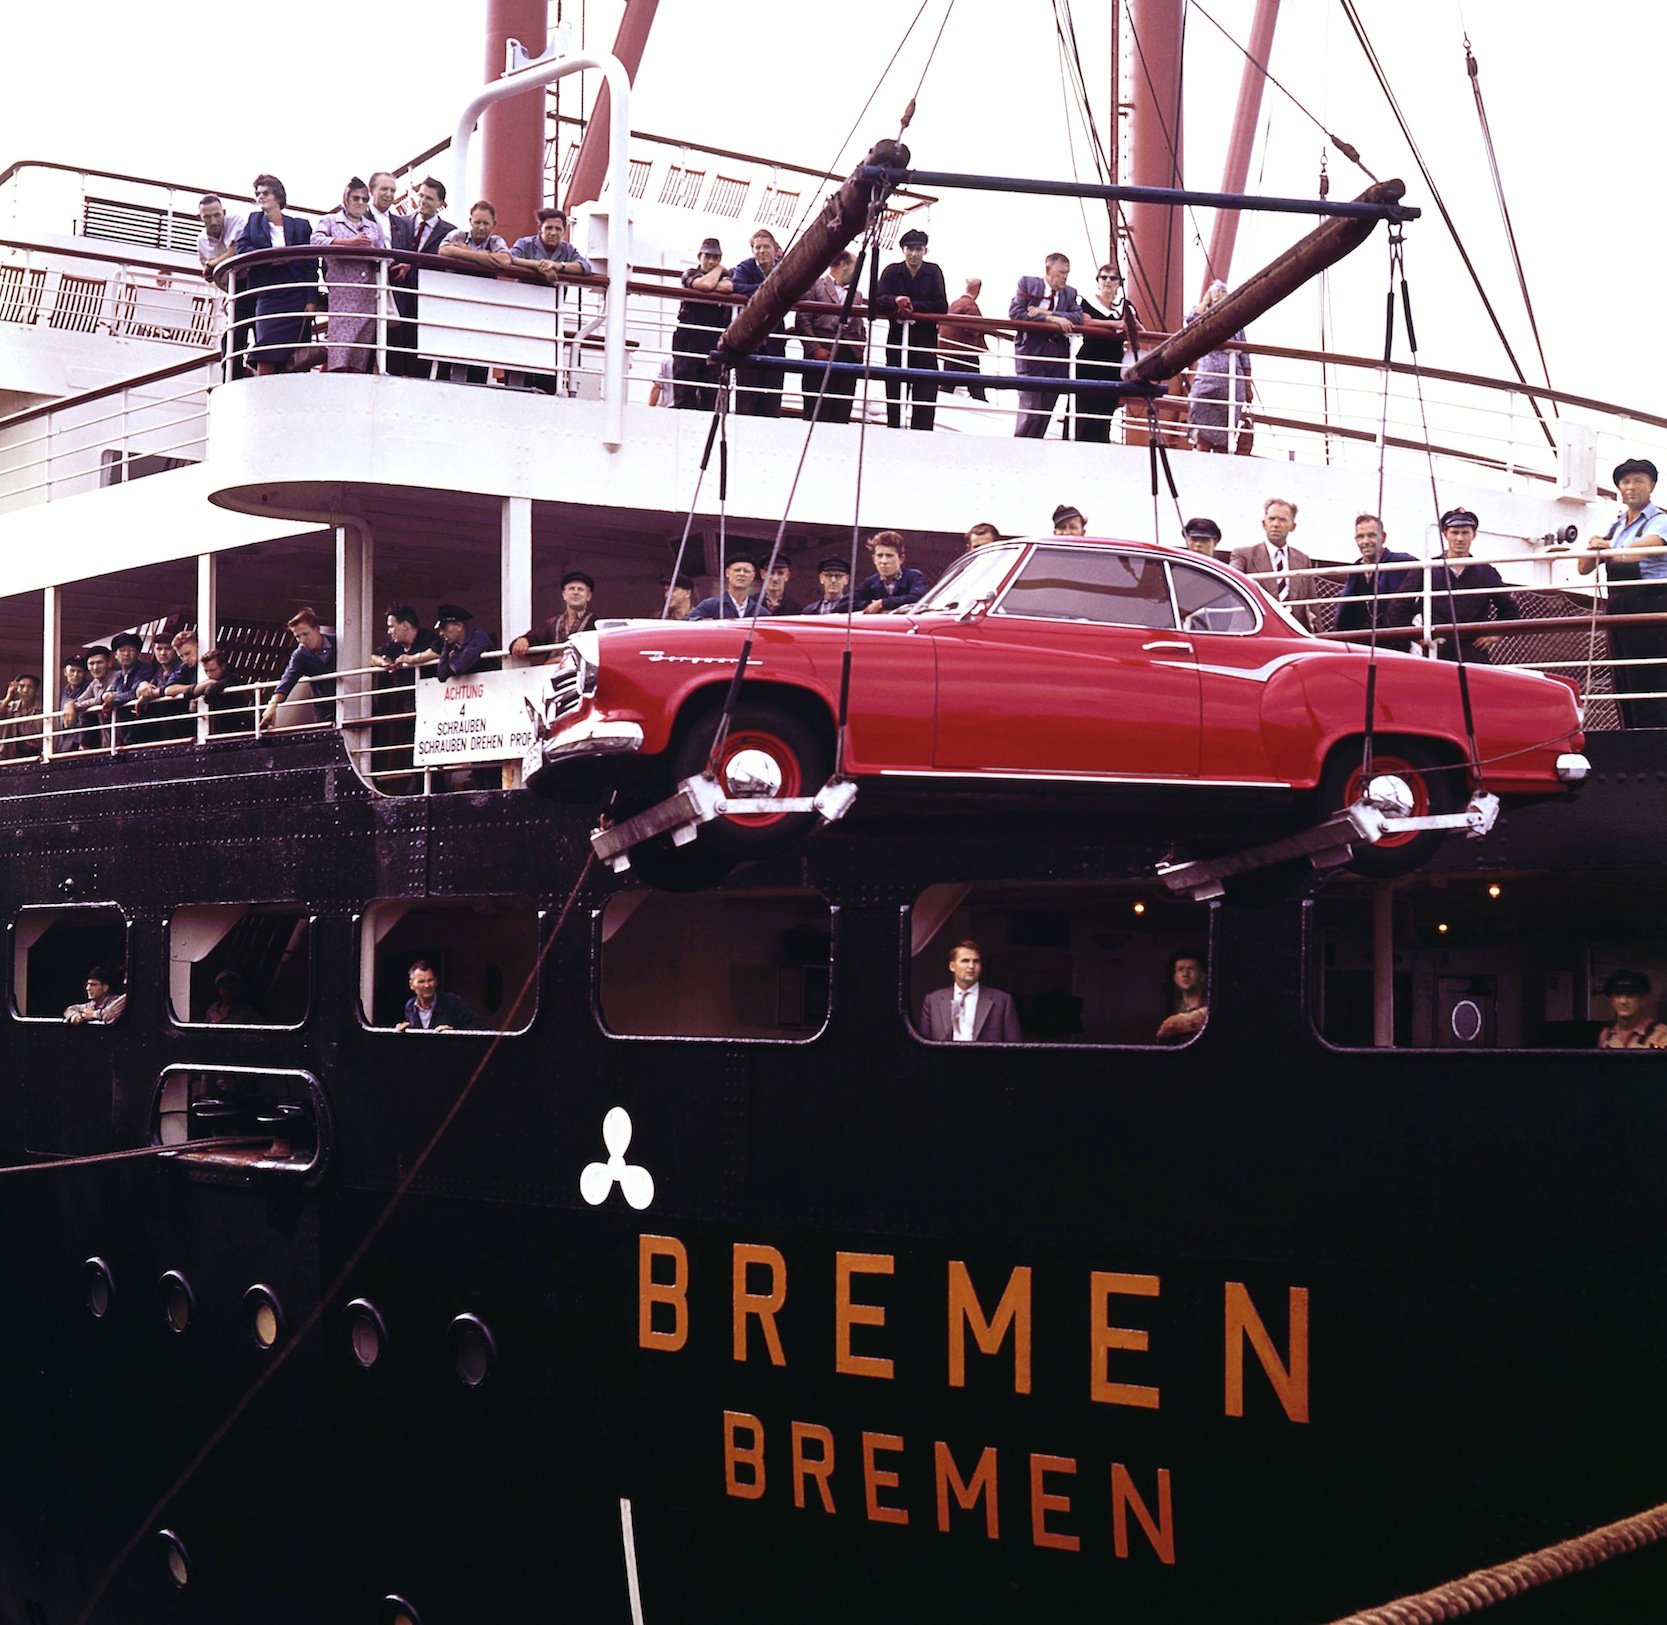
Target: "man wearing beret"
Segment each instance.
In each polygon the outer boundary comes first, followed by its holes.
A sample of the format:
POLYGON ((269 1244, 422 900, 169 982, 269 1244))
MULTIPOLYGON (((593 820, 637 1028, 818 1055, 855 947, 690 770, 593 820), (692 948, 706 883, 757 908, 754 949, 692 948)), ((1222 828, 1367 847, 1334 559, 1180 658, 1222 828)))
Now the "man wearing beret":
POLYGON ((755 560, 745 555, 732 555, 725 567, 725 592, 701 601, 690 613, 688 619, 697 620, 747 617, 753 613, 757 598, 758 567, 755 560))
MULTIPOLYGON (((890 316, 885 354, 887 366, 938 371, 938 326, 932 318, 949 313, 947 291, 940 266, 925 260, 928 235, 917 228, 905 232, 898 241, 904 258, 885 267, 877 281, 873 312, 890 316)), ((912 401, 910 428, 930 431, 935 425, 935 405, 939 386, 936 379, 910 383, 888 378, 885 383, 888 426, 899 428, 905 388, 912 401)))
MULTIPOLYGON (((1486 624, 1491 618, 1503 621, 1519 618, 1518 607, 1497 569, 1489 563, 1472 561, 1470 554, 1479 524, 1476 513, 1460 507, 1443 513, 1440 523, 1444 560, 1431 571, 1433 624, 1454 623, 1461 625, 1486 624)), ((1438 658, 1453 660, 1488 663, 1499 637, 1465 632, 1456 637, 1449 633, 1439 637, 1438 658)))
MULTIPOLYGON (((563 610, 546 621, 542 643, 555 646, 545 657, 544 664, 553 663, 559 656, 559 648, 592 623, 591 601, 594 593, 594 579, 583 570, 571 570, 562 577, 560 587, 563 603, 563 610)), ((520 635, 511 642, 509 649, 511 655, 518 658, 526 655, 537 635, 536 627, 520 635)))
MULTIPOLYGON (((1588 551, 1578 559, 1579 574, 1586 575, 1604 565, 1610 589, 1607 611, 1612 617, 1667 613, 1667 513, 1650 500, 1659 475, 1654 463, 1634 458, 1617 465, 1612 474, 1624 508, 1606 533, 1588 538, 1588 551)), ((1613 658, 1618 662, 1649 661, 1649 665, 1615 664, 1612 679, 1618 695, 1658 694, 1667 689, 1667 623, 1633 627, 1612 623, 1608 629, 1613 658)), ((1624 728, 1667 727, 1667 701, 1657 698, 1621 698, 1618 703, 1624 728)))

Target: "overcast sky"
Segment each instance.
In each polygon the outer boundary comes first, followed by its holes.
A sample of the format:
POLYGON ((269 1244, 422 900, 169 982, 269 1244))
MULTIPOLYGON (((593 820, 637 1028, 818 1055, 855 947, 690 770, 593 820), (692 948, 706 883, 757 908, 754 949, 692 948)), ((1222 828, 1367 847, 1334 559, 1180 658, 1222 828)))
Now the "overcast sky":
MULTIPOLYGON (((1653 411, 1662 406, 1635 317, 1658 312, 1663 246, 1658 78, 1667 28, 1661 8, 1614 0, 1555 6, 1531 0, 1362 0, 1359 7, 1424 152, 1531 374, 1531 347, 1486 169, 1461 43, 1468 27, 1555 384, 1653 411)), ((56 159, 241 190, 258 169, 276 169, 296 198, 334 200, 347 173, 400 163, 448 133, 463 102, 484 78, 484 0, 393 6, 339 0, 319 14, 181 0, 164 7, 84 0, 72 30, 51 7, 31 6, 11 20, 6 95, 0 99, 0 159, 56 159)), ((824 166, 895 130, 950 0, 931 0, 848 153, 838 147, 914 12, 913 0, 844 0, 835 8, 727 11, 690 0, 662 0, 632 109, 636 127, 824 166)), ((1090 173, 1082 138, 1063 98, 1051 0, 956 0, 906 138, 923 167, 1069 177, 1073 128, 1080 173, 1090 173)), ((1507 367, 1336 0, 1284 0, 1273 56, 1274 73, 1381 176, 1402 175, 1428 214, 1407 233, 1408 266, 1425 362, 1503 374, 1507 367)), ((957 195, 934 211, 933 252, 952 280, 983 274, 987 314, 1003 307, 1014 276, 1056 246, 1072 255, 1083 288, 1105 246, 1102 208, 1054 201, 979 201, 957 195)), ((1216 187, 1242 60, 1196 9, 1187 17, 1188 182, 1216 187)), ((1282 96, 1268 90, 1250 189, 1312 196, 1325 137, 1282 96)), ((1333 348, 1380 349, 1386 262, 1382 233, 1332 280, 1333 348)), ((1083 57, 1102 132, 1110 126, 1105 0, 1075 0, 1083 57)), ((1241 230, 1235 273, 1252 271, 1306 227, 1293 217, 1260 217, 1241 230)), ((1257 325, 1266 342, 1319 343, 1319 300, 1311 293, 1257 325)), ((563 0, 568 18, 587 12, 594 46, 610 43, 619 0, 563 0)), ((1238 39, 1247 38, 1253 0, 1207 0, 1207 10, 1238 39)), ((1354 196, 1366 178, 1333 151, 1332 196, 1354 196)), ((1186 287, 1197 292, 1203 254, 1194 246, 1186 287)), ((1207 241, 1211 222, 1204 215, 1186 226, 1207 241)))

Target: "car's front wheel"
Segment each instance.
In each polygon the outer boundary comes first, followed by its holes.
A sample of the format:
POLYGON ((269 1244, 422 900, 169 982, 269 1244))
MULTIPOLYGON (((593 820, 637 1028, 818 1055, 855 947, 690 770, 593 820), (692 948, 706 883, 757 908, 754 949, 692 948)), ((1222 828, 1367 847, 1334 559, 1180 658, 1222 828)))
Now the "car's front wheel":
MULTIPOLYGON (((791 797, 814 795, 826 781, 830 767, 827 749, 810 726, 786 708, 769 702, 750 702, 736 706, 729 729, 714 761, 712 752, 721 713, 711 712, 693 722, 681 735, 674 752, 674 774, 677 781, 704 773, 710 765, 720 785, 729 795, 791 797)), ((702 828, 701 842, 738 859, 757 859, 784 850, 817 826, 816 813, 765 812, 722 816, 702 828)))
MULTIPOLYGON (((1329 755, 1316 795, 1318 815, 1326 818, 1359 800, 1363 793, 1383 794, 1407 807, 1412 816, 1440 815, 1457 809, 1466 780, 1465 769, 1448 761, 1435 746, 1417 739, 1393 739, 1374 747, 1369 784, 1363 769, 1361 740, 1342 741, 1329 755)), ((1443 831, 1412 831, 1386 836, 1376 843, 1356 842, 1350 868, 1369 878, 1394 878, 1419 868, 1431 858, 1444 840, 1443 831)))

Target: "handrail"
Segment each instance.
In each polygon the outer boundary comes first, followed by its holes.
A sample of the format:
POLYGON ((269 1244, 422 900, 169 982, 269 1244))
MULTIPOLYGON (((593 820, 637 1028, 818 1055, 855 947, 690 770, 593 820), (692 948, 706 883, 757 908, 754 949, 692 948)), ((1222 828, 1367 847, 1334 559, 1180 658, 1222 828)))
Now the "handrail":
MULTIPOLYGON (((0 417, 0 432, 72 407, 78 407, 139 386, 161 381, 214 362, 219 358, 219 349, 205 349, 194 353, 185 359, 96 388, 0 417)), ((204 387, 213 388, 211 380, 204 387)))
MULTIPOLYGON (((124 183, 201 196, 211 194, 227 200, 254 205, 254 197, 230 192, 211 186, 197 186, 50 160, 22 159, 13 162, 0 172, 0 188, 4 186, 23 170, 34 168, 68 174, 116 181, 124 183)), ((327 212, 297 204, 296 211, 309 214, 327 212)))
MULTIPOLYGON (((198 268, 190 262, 151 260, 123 251, 126 246, 116 239, 83 238, 82 241, 108 241, 112 245, 110 250, 101 252, 64 245, 11 238, 0 238, 0 248, 12 248, 46 255, 136 266, 174 275, 189 275, 198 268)), ((185 257, 187 251, 176 251, 185 257)))

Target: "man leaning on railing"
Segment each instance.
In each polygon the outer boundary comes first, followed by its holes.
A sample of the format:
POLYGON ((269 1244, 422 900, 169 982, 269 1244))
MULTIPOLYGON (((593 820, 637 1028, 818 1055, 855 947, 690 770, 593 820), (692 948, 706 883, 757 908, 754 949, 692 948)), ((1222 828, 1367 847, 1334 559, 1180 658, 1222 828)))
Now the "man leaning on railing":
MULTIPOLYGON (((1588 575, 1603 566, 1610 586, 1622 585, 1623 591, 1610 593, 1608 608, 1612 616, 1667 614, 1667 511, 1654 504, 1652 496, 1659 475, 1656 466, 1646 459, 1630 459, 1616 466, 1612 475, 1625 508, 1604 534, 1588 538, 1588 552, 1578 559, 1579 574, 1588 575)), ((1611 623, 1609 631, 1615 688, 1619 695, 1658 696, 1667 685, 1667 623, 1625 627, 1611 623)), ((1619 699, 1618 704, 1624 728, 1667 727, 1667 699, 1649 697, 1619 699)))

